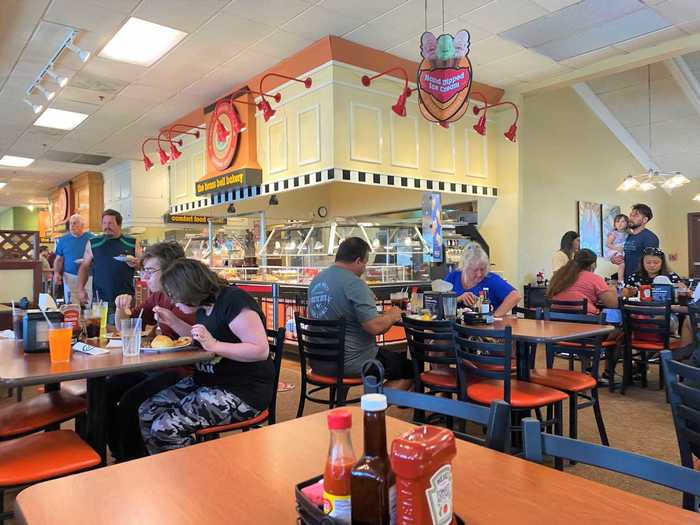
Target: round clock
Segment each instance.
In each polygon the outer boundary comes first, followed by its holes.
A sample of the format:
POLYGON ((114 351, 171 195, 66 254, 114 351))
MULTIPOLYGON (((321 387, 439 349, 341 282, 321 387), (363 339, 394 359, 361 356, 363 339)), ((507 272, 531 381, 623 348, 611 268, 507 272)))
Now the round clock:
POLYGON ((62 224, 68 220, 68 187, 59 188, 59 191, 55 198, 53 208, 53 224, 56 225, 62 224))
POLYGON ((327 215, 328 211, 326 207, 324 206, 320 206, 317 211, 318 216, 322 218, 325 218, 327 215))

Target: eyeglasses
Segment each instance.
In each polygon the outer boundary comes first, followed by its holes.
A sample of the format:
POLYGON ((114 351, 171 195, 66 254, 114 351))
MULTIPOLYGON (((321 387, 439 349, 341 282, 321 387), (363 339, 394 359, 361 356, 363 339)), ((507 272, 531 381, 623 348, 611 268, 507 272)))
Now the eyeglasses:
POLYGON ((154 274, 160 271, 160 269, 158 268, 147 267, 143 268, 142 273, 144 276, 149 277, 154 274))
POLYGON ((643 250, 643 255, 651 255, 659 257, 664 257, 664 252, 658 248, 652 247, 648 247, 643 250))

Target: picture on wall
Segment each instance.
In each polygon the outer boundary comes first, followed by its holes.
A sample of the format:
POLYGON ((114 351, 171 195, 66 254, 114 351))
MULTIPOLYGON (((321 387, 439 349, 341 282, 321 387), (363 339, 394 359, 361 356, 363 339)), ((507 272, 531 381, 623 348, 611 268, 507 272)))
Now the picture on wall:
POLYGON ((614 230, 614 220, 617 215, 621 213, 621 206, 604 203, 602 205, 602 239, 603 251, 607 258, 608 254, 606 247, 608 235, 614 230))
POLYGON ((586 248, 592 250, 597 256, 602 257, 602 229, 601 204, 597 203, 582 201, 578 201, 578 230, 580 238, 580 249, 586 248))

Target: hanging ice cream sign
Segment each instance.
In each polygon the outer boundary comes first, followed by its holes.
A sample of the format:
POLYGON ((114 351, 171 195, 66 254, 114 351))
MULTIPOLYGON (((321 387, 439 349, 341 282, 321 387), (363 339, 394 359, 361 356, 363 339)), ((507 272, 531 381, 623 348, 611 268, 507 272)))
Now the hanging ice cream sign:
POLYGON ((449 34, 442 34, 436 38, 433 33, 425 32, 421 38, 421 50, 422 60, 419 66, 417 80, 421 112, 426 119, 437 122, 446 127, 448 123, 458 120, 466 112, 473 77, 471 64, 467 56, 469 50, 470 40, 469 31, 461 30, 454 37, 449 34))

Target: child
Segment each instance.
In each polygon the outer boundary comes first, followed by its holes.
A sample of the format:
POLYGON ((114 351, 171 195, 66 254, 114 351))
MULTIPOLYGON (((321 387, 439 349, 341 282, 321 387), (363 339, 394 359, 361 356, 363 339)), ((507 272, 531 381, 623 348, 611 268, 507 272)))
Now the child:
MULTIPOLYGON (((605 258, 610 261, 617 255, 624 255, 624 245, 628 235, 628 217, 623 214, 617 214, 614 219, 614 230, 609 233, 606 242, 605 258)), ((624 261, 618 265, 618 282, 624 282, 624 261)))

